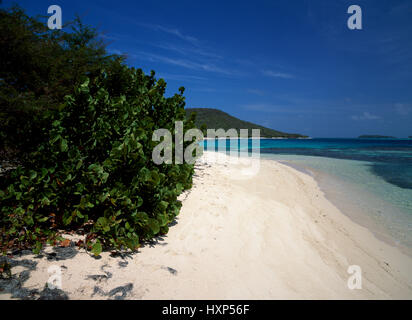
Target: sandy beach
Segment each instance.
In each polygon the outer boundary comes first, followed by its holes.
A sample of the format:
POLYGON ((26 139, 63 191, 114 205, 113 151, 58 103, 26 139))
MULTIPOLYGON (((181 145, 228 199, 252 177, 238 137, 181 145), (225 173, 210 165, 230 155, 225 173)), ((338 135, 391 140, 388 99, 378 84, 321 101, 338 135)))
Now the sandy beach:
POLYGON ((1 280, 0 299, 48 297, 44 286, 51 275, 50 266, 57 266, 61 273, 61 297, 72 299, 412 299, 412 259, 397 248, 377 239, 369 230, 355 223, 339 210, 328 200, 312 177, 293 168, 272 160, 259 160, 259 171, 254 175, 249 175, 242 164, 232 164, 228 156, 220 155, 227 160, 217 163, 212 160, 213 154, 208 152, 197 162, 193 188, 181 196, 183 206, 176 222, 167 235, 145 245, 135 254, 114 255, 104 251, 99 258, 94 258, 84 251, 73 247, 63 248, 47 248, 40 258, 28 253, 11 257, 13 280, 1 280), (362 289, 349 289, 347 284, 349 276, 348 267, 352 265, 358 265, 362 271, 362 289))

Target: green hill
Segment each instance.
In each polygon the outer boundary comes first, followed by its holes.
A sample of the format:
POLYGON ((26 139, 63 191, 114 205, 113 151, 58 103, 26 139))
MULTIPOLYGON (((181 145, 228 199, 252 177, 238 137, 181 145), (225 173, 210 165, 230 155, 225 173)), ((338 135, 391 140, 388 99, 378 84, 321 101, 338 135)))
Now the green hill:
POLYGON ((248 129, 251 135, 251 129, 260 129, 260 136, 270 138, 274 137, 293 138, 307 138, 307 136, 296 134, 285 133, 268 128, 246 121, 241 120, 226 113, 222 111, 217 109, 207 108, 186 108, 186 116, 188 117, 191 113, 196 112, 196 125, 200 128, 204 124, 208 128, 213 129, 217 129, 221 128, 225 130, 232 128, 236 129, 239 134, 239 129, 248 129))

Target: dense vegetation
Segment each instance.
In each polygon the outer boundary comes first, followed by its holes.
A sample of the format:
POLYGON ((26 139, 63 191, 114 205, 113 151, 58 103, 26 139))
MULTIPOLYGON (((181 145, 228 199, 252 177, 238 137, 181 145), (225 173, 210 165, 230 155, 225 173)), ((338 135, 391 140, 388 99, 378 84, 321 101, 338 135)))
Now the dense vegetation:
POLYGON ((260 129, 260 136, 272 138, 273 137, 296 138, 301 138, 308 137, 298 134, 291 134, 278 131, 271 129, 249 122, 241 120, 230 115, 222 111, 216 109, 206 108, 187 108, 186 113, 188 117, 193 113, 197 114, 196 115, 196 124, 199 128, 203 126, 207 128, 213 129, 217 129, 221 128, 227 130, 231 128, 236 129, 239 133, 239 129, 248 129, 251 135, 251 129, 260 129))
POLYGON ((140 242, 168 232, 168 225, 178 213, 181 205, 177 198, 184 188, 191 188, 193 165, 154 165, 151 152, 156 145, 152 140, 153 131, 162 127, 174 133, 174 121, 184 121, 184 131, 194 127, 194 118, 185 119, 183 88, 171 98, 164 97, 166 85, 163 79, 156 80, 154 72, 146 76, 142 70, 126 67, 121 57, 107 55, 103 44, 97 40, 97 32, 76 20, 70 32, 48 30, 40 20, 28 17, 22 10, 15 8, 9 10, 1 10, 0 37, 1 47, 0 78, 1 114, 0 143, 1 155, 18 160, 13 169, 1 173, 0 186, 0 247, 3 252, 13 249, 32 248, 39 253, 44 243, 65 245, 67 241, 58 236, 63 232, 77 231, 85 235, 85 240, 76 243, 91 250, 97 255, 104 247, 137 249, 140 242))
POLYGON ((42 137, 42 129, 49 124, 44 122, 43 115, 48 111, 56 110, 62 107, 64 96, 71 93, 84 76, 93 77, 100 73, 101 68, 109 67, 112 62, 120 57, 107 55, 103 44, 96 36, 96 31, 92 28, 85 26, 77 19, 66 27, 71 32, 64 32, 60 30, 50 31, 45 24, 38 19, 27 16, 20 8, 14 6, 11 10, 0 9, 0 16, 0 81, 0 150, 11 152, 19 152, 20 157, 37 148, 37 144, 42 137))

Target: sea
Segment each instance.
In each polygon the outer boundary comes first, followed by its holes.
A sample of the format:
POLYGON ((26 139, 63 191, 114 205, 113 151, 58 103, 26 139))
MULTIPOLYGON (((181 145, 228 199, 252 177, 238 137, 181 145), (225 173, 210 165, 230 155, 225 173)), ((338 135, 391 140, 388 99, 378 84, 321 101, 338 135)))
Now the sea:
MULTIPOLYGON (((246 149, 250 152, 259 152, 261 158, 279 161, 311 175, 316 179, 326 196, 330 200, 345 214, 358 223, 368 228, 379 238, 411 254, 412 244, 412 139, 353 139, 331 138, 314 138, 310 139, 260 139, 258 149, 252 139, 248 139, 248 146, 244 143, 232 144, 226 139, 226 152, 235 149, 246 149)), ((204 150, 217 150, 219 140, 204 140, 204 150)))

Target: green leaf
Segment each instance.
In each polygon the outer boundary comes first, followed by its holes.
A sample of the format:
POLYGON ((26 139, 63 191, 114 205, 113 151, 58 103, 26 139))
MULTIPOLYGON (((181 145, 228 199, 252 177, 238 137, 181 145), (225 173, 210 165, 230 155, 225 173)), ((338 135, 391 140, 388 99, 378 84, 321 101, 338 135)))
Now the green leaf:
POLYGON ((162 227, 166 225, 167 225, 168 221, 167 217, 165 215, 161 214, 162 215, 158 215, 157 220, 159 221, 160 227, 162 227))
POLYGON ((78 163, 77 162, 75 169, 76 167, 76 170, 80 169, 80 167, 81 167, 83 163, 82 160, 79 160, 78 163))
POLYGON ((41 176, 42 179, 47 175, 48 171, 46 168, 43 168, 41 169, 42 177, 41 176))
POLYGON ((63 221, 64 225, 68 225, 72 222, 73 216, 74 215, 70 215, 66 217, 63 217, 63 221))
POLYGON ((60 144, 60 148, 61 152, 66 152, 68 150, 68 146, 67 141, 66 139, 61 139, 60 144))
POLYGON ((96 224, 101 225, 99 226, 104 226, 108 225, 109 220, 108 222, 107 218, 103 217, 99 217, 96 222, 96 224))
POLYGON ((55 142, 61 138, 61 136, 59 135, 54 136, 50 141, 49 140, 50 144, 54 144, 55 142))
POLYGON ((163 234, 167 234, 169 230, 169 228, 166 224, 166 226, 162 226, 160 229, 160 233, 163 234))
POLYGON ((45 217, 37 219, 37 221, 42 222, 40 223, 47 221, 49 217, 45 217))
POLYGON ((50 205, 50 201, 47 197, 43 197, 42 201, 41 199, 41 204, 42 206, 46 206, 50 205))
POLYGON ((35 246, 32 251, 33 251, 34 254, 39 254, 41 251, 42 247, 42 243, 40 241, 36 241, 35 246))
POLYGON ((30 180, 34 180, 37 176, 37 172, 36 171, 30 170, 30 180))
POLYGON ((75 212, 76 216, 82 219, 83 217, 84 219, 84 215, 82 214, 81 213, 79 210, 75 210, 75 212))
POLYGON ((148 225, 153 233, 154 234, 155 234, 159 233, 160 229, 160 227, 159 222, 155 219, 150 218, 148 222, 148 225))
POLYGON ((160 201, 159 206, 160 207, 162 211, 166 210, 169 204, 168 202, 164 201, 160 201))
POLYGON ((109 176, 109 173, 105 172, 102 174, 102 175, 101 179, 104 184, 107 180, 109 176))
POLYGON ((139 238, 136 234, 133 235, 125 241, 127 247, 131 250, 136 250, 138 248, 139 244, 139 238))
POLYGON ((100 255, 101 251, 102 253, 102 248, 101 244, 99 240, 98 240, 93 244, 91 252, 96 256, 100 255))
POLYGON ((107 192, 103 194, 99 197, 99 199, 102 203, 103 202, 111 195, 109 194, 111 193, 107 192))
POLYGON ((90 80, 91 79, 87 78, 86 79, 80 86, 80 91, 85 93, 88 92, 89 92, 89 86, 88 88, 90 80))

